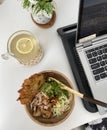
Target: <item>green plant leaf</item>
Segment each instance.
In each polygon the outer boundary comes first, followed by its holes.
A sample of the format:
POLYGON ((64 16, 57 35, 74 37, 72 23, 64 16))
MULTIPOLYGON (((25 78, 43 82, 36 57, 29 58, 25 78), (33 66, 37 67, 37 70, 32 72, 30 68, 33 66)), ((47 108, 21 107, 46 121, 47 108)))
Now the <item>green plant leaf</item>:
POLYGON ((24 0, 23 3, 23 8, 29 8, 30 7, 30 3, 29 0, 24 0))
POLYGON ((44 8, 47 13, 48 14, 52 14, 54 8, 52 4, 49 2, 47 2, 44 6, 44 8))
POLYGON ((33 9, 33 13, 38 13, 41 9, 40 5, 39 4, 38 2, 37 4, 33 6, 32 11, 33 9))
POLYGON ((28 8, 26 9, 31 8, 33 12, 33 13, 37 13, 42 10, 45 10, 47 14, 52 14, 54 9, 54 7, 52 1, 53 0, 35 0, 35 4, 31 5, 33 4, 28 0, 23 0, 23 8, 28 8))

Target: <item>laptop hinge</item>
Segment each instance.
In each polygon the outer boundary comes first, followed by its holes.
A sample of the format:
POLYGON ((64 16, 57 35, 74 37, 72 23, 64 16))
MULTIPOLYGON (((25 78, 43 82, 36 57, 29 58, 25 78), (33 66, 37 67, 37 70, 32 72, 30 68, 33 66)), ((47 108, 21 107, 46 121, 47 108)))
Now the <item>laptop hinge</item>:
POLYGON ((92 35, 87 36, 80 39, 79 38, 79 43, 81 43, 89 41, 95 38, 96 38, 96 34, 92 34, 92 35))
POLYGON ((91 34, 93 35, 90 35, 86 37, 79 39, 79 43, 78 43, 77 47, 82 47, 83 48, 88 47, 92 45, 92 41, 95 37, 96 39, 96 34, 91 34))
POLYGON ((92 41, 91 40, 89 41, 81 43, 79 43, 75 46, 78 48, 83 48, 88 47, 92 45, 92 41))

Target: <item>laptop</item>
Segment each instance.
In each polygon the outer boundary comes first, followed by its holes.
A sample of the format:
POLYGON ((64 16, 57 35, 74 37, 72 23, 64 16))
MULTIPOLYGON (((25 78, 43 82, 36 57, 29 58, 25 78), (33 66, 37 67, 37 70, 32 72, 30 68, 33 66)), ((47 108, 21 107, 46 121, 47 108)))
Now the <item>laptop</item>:
MULTIPOLYGON (((80 0, 79 12, 76 39, 76 49, 82 65, 87 79, 92 92, 94 98, 98 100, 100 100, 107 103, 107 0, 80 0)), ((107 108, 97 105, 98 110, 100 114, 104 114, 107 113, 107 108)))

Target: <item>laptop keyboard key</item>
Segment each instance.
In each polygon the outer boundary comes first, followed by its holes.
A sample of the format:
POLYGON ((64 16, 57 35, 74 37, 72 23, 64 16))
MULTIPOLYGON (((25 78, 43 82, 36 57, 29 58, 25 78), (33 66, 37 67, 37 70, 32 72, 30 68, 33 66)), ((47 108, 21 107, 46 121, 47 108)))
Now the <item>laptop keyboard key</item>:
POLYGON ((105 66, 105 70, 107 71, 107 66, 105 66))
POLYGON ((104 72, 104 68, 102 67, 103 68, 99 68, 95 70, 93 70, 93 74, 96 75, 104 72))
POLYGON ((101 66, 104 66, 106 64, 104 63, 106 62, 102 61, 100 62, 101 66))
POLYGON ((95 50, 99 50, 99 47, 96 47, 95 50))
POLYGON ((107 53, 107 48, 103 49, 103 52, 106 53, 107 53))
POLYGON ((103 53, 102 49, 101 51, 100 49, 97 53, 99 54, 97 55, 102 55, 103 53))
POLYGON ((102 59, 101 55, 100 57, 99 55, 97 58, 98 61, 101 61, 102 59))
POLYGON ((94 64, 92 64, 91 67, 92 69, 96 69, 100 67, 100 64, 98 63, 94 64))
POLYGON ((91 50, 87 50, 86 53, 89 53, 94 51, 94 49, 89 49, 91 50))
POLYGON ((93 58, 89 60, 89 63, 92 64, 97 62, 97 59, 95 58, 93 58))
POLYGON ((107 64, 107 60, 105 60, 106 65, 107 64))
POLYGON ((96 57, 97 56, 97 52, 95 51, 92 53, 93 57, 96 57))
POLYGON ((107 54, 105 54, 103 55, 102 56, 103 59, 107 59, 107 54))
POLYGON ((102 79, 106 77, 107 77, 107 74, 106 73, 102 73, 101 75, 100 73, 100 76, 102 79))
POLYGON ((98 75, 96 75, 95 78, 96 81, 100 80, 100 76, 98 75))
POLYGON ((88 59, 92 58, 92 54, 90 53, 88 53, 87 56, 88 59))

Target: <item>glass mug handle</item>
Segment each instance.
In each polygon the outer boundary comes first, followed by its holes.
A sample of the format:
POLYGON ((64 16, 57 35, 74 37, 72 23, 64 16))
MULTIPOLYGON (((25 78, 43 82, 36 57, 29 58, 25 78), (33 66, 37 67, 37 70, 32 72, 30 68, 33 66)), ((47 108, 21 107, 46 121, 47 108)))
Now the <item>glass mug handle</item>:
POLYGON ((5 0, 0 0, 0 6, 4 1, 5 0))
POLYGON ((4 60, 8 60, 9 58, 10 57, 8 51, 7 53, 1 54, 1 56, 4 60))

